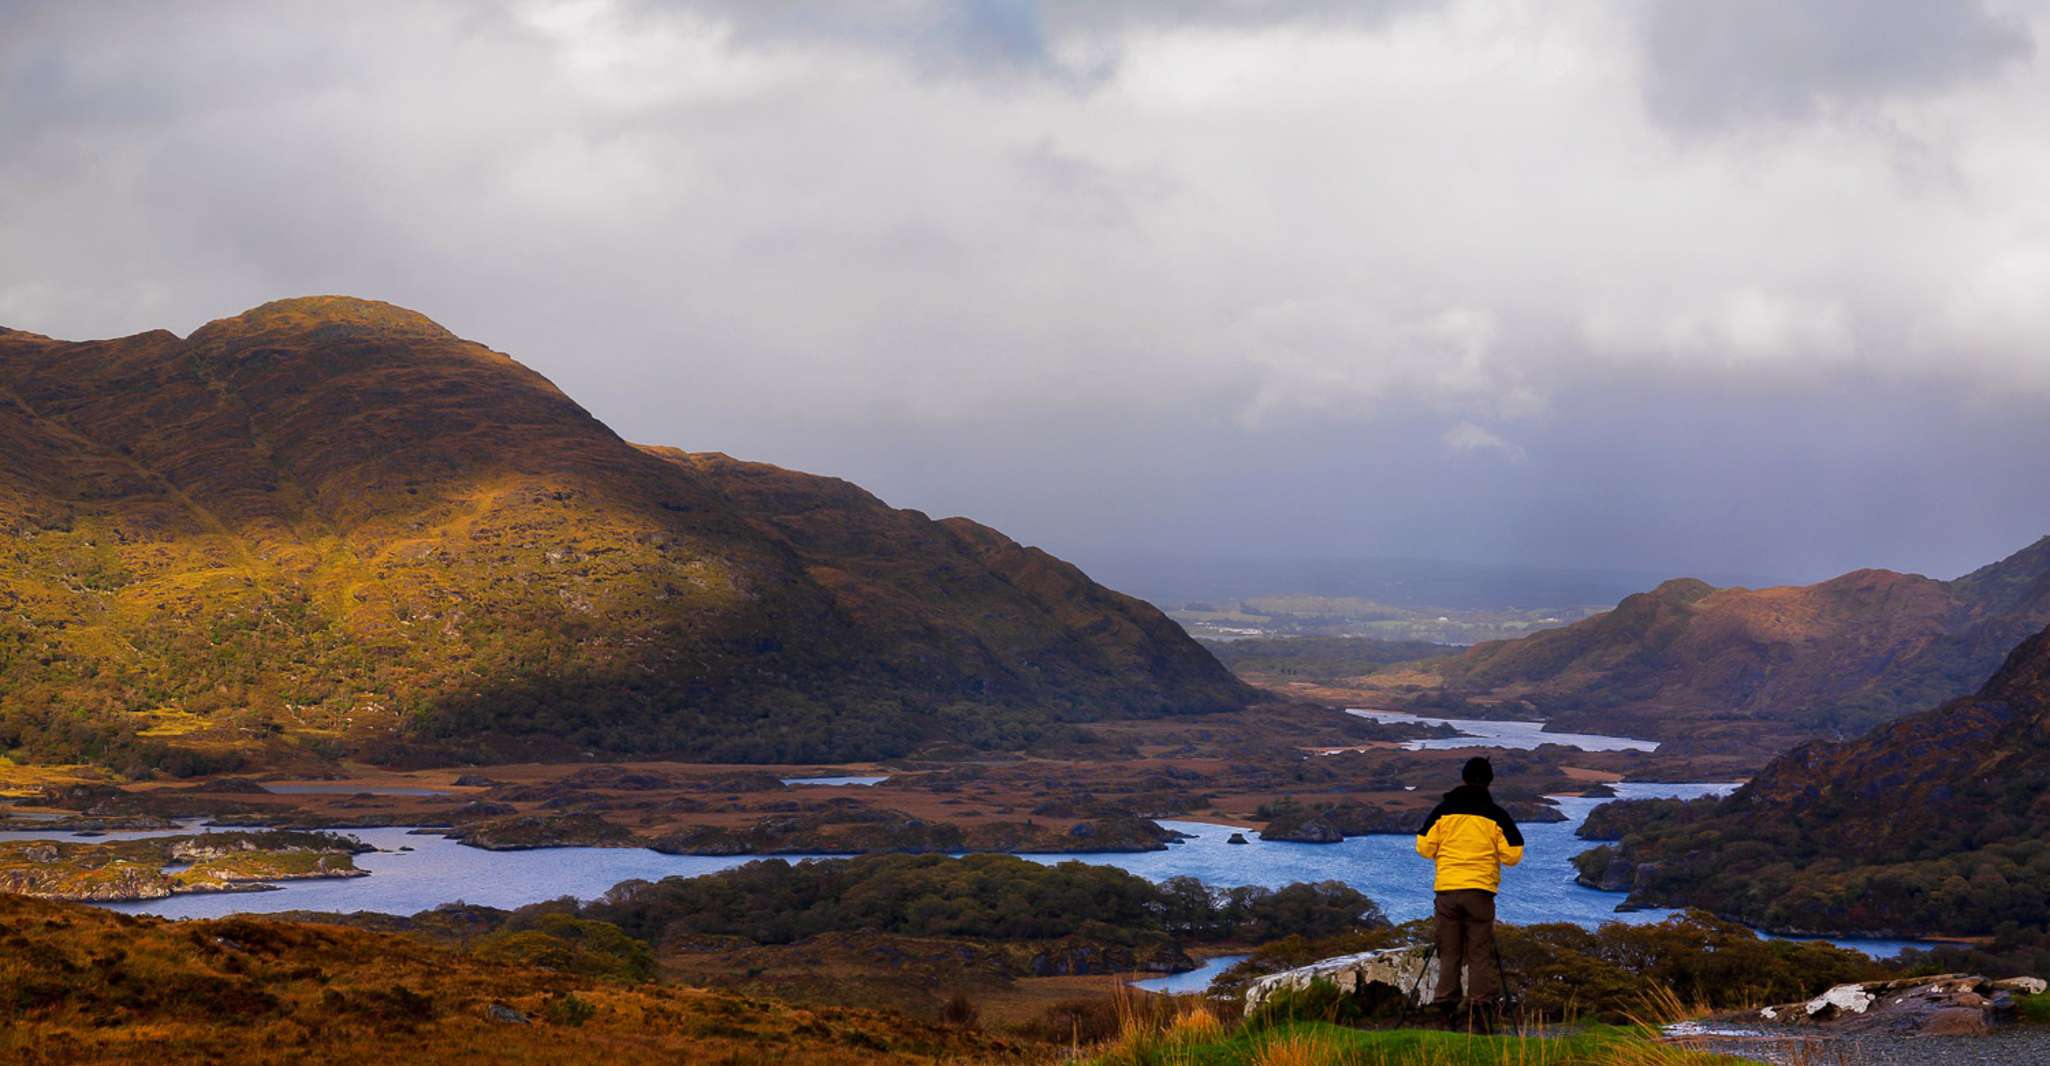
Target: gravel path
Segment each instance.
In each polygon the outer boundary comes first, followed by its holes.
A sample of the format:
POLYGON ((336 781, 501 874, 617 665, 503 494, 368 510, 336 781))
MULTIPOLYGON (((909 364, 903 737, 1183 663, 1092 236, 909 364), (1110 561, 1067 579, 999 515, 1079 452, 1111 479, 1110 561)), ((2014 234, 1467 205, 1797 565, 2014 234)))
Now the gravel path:
POLYGON ((1713 1037, 1687 1042, 1690 1046, 1769 1063, 1808 1066, 2013 1066, 2043 1066, 2050 1063, 2050 1027, 2019 1026, 1981 1037, 1837 1037, 1824 1039, 1764 1037, 1751 1038, 1713 1037))

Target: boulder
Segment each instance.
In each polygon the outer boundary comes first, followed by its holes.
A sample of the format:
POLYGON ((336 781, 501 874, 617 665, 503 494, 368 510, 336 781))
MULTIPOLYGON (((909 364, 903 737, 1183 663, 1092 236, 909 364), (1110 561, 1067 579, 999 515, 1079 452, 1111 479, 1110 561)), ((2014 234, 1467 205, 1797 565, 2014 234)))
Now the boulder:
POLYGON ((1307 988, 1314 981, 1327 980, 1345 994, 1358 997, 1391 996, 1414 1003, 1426 998, 1438 979, 1438 958, 1427 946, 1378 950, 1327 959, 1310 965, 1262 977, 1248 987, 1244 1007, 1248 1016, 1279 991, 1307 988))
POLYGON ((1807 1001, 1766 1007, 1758 1012, 1759 1019, 1781 1025, 1823 1027, 1847 1035, 1926 1036, 1983 1035, 2013 1015, 2012 993, 2026 986, 2027 978, 1996 982, 1981 975, 1953 974, 1838 985, 1807 1001))
POLYGON ((1342 842, 1345 838, 1343 832, 1320 817, 1292 812, 1276 817, 1259 833, 1261 840, 1325 844, 1342 842))
POLYGON ((1997 990, 2028 995, 2040 995, 2046 992, 2046 982, 2043 978, 2023 976, 2017 976, 1991 982, 1991 987, 1997 990))
POLYGON ((1225 842, 1231 845, 1246 845, 1250 843, 1242 832, 1232 832, 1225 842))

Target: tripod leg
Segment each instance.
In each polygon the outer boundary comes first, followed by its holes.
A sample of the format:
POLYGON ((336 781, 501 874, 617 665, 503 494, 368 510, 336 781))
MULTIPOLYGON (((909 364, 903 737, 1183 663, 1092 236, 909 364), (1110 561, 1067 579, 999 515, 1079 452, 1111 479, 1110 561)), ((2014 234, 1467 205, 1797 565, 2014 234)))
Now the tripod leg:
POLYGON ((1510 1018, 1513 1025, 1520 1034, 1522 1021, 1517 1016, 1517 1001, 1505 968, 1497 939, 1491 941, 1500 984, 1504 1014, 1510 1018))
POLYGON ((1435 987, 1429 984, 1429 969, 1432 959, 1437 956, 1437 946, 1434 940, 1428 948, 1416 976, 1403 1010, 1403 1019, 1405 1023, 1412 1016, 1428 1009, 1435 992, 1435 987))

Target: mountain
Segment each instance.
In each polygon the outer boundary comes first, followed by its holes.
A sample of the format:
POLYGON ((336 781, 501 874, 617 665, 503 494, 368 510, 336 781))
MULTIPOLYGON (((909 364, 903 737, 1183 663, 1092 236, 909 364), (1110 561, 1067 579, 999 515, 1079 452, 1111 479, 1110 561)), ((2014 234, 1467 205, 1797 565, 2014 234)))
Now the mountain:
POLYGON ((1517 706, 1569 728, 1647 736, 1703 747, 1738 745, 1773 754, 1804 739, 1855 735, 1883 721, 1973 690, 1991 675, 2014 644, 2050 621, 2050 536, 2008 558, 1950 582, 1870 568, 1812 585, 1760 589, 1716 588, 1694 579, 1675 580, 1627 598, 1609 613, 1515 640, 1487 643, 1427 665, 1421 682, 1441 705, 1517 706))
POLYGON ((625 442, 534 371, 398 306, 339 296, 275 301, 181 337, 164 331, 78 344, 0 330, 0 753, 193 771, 264 758, 361 756, 387 760, 550 758, 599 751, 727 760, 835 760, 895 755, 934 741, 1014 748, 1077 721, 1233 709, 1253 695, 1158 611, 985 526, 894 509, 844 481, 625 442))
POLYGON ((1701 906, 1769 928, 1796 931, 2019 936, 2027 931, 2044 938, 2050 907, 2050 845, 2041 828, 2050 822, 2050 629, 2024 641, 1976 694, 1894 721, 1853 742, 1811 742, 1777 759, 1729 799, 1705 808, 1644 808, 1617 845, 1581 857, 1583 877, 1631 888, 1633 904, 1701 906))

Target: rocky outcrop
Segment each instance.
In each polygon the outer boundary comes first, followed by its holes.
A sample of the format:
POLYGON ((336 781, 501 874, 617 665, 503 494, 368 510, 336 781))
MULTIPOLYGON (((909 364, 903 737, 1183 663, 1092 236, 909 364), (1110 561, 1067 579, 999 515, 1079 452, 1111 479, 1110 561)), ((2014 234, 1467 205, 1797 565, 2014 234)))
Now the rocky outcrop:
POLYGON ((2043 981, 2033 978, 2012 978, 1996 982, 1980 975, 1945 974, 1933 976, 1838 985, 1807 1001, 1765 1007, 1757 1012, 1757 1020, 1780 1026, 1814 1026, 1847 1035, 1926 1036, 1982 1035, 2014 1017, 2016 994, 2042 993, 2043 981))
POLYGON ((1308 809, 1298 809, 1278 813, 1259 834, 1261 840, 1322 844, 1342 842, 1345 838, 1344 832, 1337 827, 1324 811, 1308 809))
POLYGON ((160 837, 87 844, 45 840, 0 843, 0 891, 47 899, 102 902, 154 899, 185 893, 264 890, 270 881, 368 876, 353 863, 353 853, 368 849, 353 839, 321 834, 231 832, 184 837, 160 837), (185 869, 166 870, 173 863, 190 863, 185 869))
POLYGON ((628 829, 592 815, 527 814, 484 818, 464 823, 445 831, 445 835, 464 844, 488 850, 524 850, 537 848, 575 846, 635 846, 639 843, 628 829))
POLYGON ((1606 844, 1576 855, 1572 860, 1577 870, 1576 883, 1589 888, 1613 892, 1627 892, 1635 887, 1638 875, 1638 866, 1615 849, 1606 844))
MULTIPOLYGON (((1501 805, 1518 824, 1546 824, 1568 821, 1566 814, 1555 805, 1547 801, 1519 800, 1510 799, 1501 801, 1501 805)), ((1404 832, 1413 832, 1413 829, 1405 829, 1404 832)))
POLYGON ((1439 960, 1429 948, 1420 946, 1379 950, 1332 958, 1260 978, 1248 987, 1245 998, 1245 1012, 1249 1016, 1280 992, 1303 989, 1318 981, 1330 982, 1344 995, 1365 999, 1397 999, 1412 1003, 1418 1002, 1437 981, 1439 960))
POLYGON ((174 881, 157 868, 143 863, 113 863, 83 870, 54 862, 43 862, 31 865, 0 868, 0 891, 43 899, 100 902, 156 899, 173 895, 174 881))

